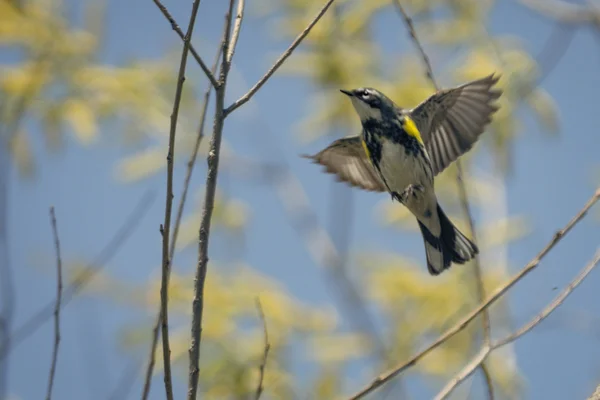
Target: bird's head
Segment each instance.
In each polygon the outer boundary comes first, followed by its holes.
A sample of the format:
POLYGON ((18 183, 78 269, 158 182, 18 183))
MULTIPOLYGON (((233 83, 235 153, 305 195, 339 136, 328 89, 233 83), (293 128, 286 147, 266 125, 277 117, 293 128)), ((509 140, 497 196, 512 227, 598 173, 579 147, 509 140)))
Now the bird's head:
POLYGON ((371 88, 360 88, 348 90, 341 89, 340 91, 350 97, 353 105, 360 118, 363 122, 370 119, 382 120, 382 116, 394 111, 395 105, 391 100, 378 90, 371 88))

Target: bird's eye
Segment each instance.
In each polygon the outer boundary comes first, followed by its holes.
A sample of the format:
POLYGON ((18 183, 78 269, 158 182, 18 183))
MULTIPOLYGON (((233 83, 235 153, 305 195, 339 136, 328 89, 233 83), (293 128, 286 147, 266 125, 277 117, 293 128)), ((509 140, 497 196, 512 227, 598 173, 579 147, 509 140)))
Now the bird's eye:
POLYGON ((366 90, 362 90, 359 95, 360 95, 361 98, 366 100, 367 99, 370 97, 370 93, 366 90))

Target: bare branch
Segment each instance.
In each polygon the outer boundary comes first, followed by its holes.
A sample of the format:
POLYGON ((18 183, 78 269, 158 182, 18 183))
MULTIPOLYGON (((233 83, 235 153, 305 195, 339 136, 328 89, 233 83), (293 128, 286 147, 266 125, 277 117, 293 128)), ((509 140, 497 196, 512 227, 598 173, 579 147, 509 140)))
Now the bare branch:
POLYGON ((310 32, 316 24, 326 12, 335 0, 327 0, 325 4, 308 26, 299 34, 287 50, 285 50, 274 64, 258 82, 245 94, 224 110, 224 115, 226 116, 236 109, 250 100, 256 93, 269 79, 287 59, 292 54, 295 49, 310 32))
MULTIPOLYGON (((161 307, 160 305, 162 326, 161 327, 162 335, 164 374, 164 381, 167 400, 173 400, 173 393, 171 372, 169 335, 168 322, 168 288, 170 273, 170 264, 171 260, 170 256, 169 247, 172 207, 173 195, 173 176, 174 160, 175 156, 174 152, 176 131, 179 111, 185 78, 185 74, 190 43, 198 11, 200 0, 194 0, 187 31, 184 40, 178 75, 175 97, 170 123, 170 128, 167 161, 167 173, 166 196, 164 223, 161 227, 162 241, 162 271, 160 297, 161 297, 161 307)), ((157 0, 154 3, 160 4, 157 0)))
MULTIPOLYGON (((102 269, 119 251, 126 243, 133 233, 153 203, 155 196, 154 191, 147 191, 123 224, 107 244, 88 266, 88 268, 63 290, 61 308, 64 308, 81 289, 94 277, 95 273, 102 269)), ((54 311, 54 302, 47 305, 31 317, 11 334, 11 346, 0 351, 0 360, 8 355, 11 350, 24 341, 41 327, 48 319, 52 318, 54 311)))
POLYGON ((435 400, 444 400, 459 384, 472 375, 475 370, 478 366, 482 365, 487 356, 490 354, 491 349, 486 345, 484 345, 476 356, 441 390, 435 398, 435 400))
POLYGON ((436 397, 436 400, 442 400, 448 397, 457 386, 473 373, 477 366, 482 365, 489 354, 500 347, 512 342, 531 330, 536 326, 564 302, 564 301, 600 262, 600 248, 592 260, 587 264, 573 280, 559 295, 536 316, 528 323, 521 328, 516 332, 502 339, 495 342, 490 346, 484 345, 480 352, 456 375, 452 378, 436 397))
POLYGON ((546 246, 520 271, 516 274, 504 285, 496 290, 483 302, 451 328, 443 334, 430 345, 409 360, 386 372, 378 376, 366 386, 358 392, 350 397, 351 400, 359 399, 381 386, 402 372, 414 365, 425 356, 462 330, 474 319, 482 312, 501 297, 513 286, 530 272, 538 266, 541 261, 548 253, 586 214, 589 210, 600 198, 600 187, 581 210, 568 222, 566 226, 557 232, 546 246))
POLYGON ((226 60, 229 50, 231 23, 234 0, 230 0, 228 11, 226 16, 222 44, 222 53, 223 61, 220 69, 219 84, 216 90, 215 109, 213 130, 208 157, 208 171, 206 181, 205 197, 199 232, 199 244, 198 259, 194 289, 194 296, 192 310, 191 345, 189 351, 189 367, 188 400, 195 400, 197 391, 199 370, 199 364, 203 309, 204 305, 204 286, 207 272, 208 254, 208 247, 217 181, 222 134, 225 116, 224 111, 224 103, 225 91, 231 60, 226 60))
POLYGON ((256 300, 256 304, 259 315, 263 325, 264 339, 264 350, 262 359, 261 363, 259 367, 259 382, 256 391, 255 396, 255 400, 259 400, 263 392, 263 388, 264 374, 270 348, 270 344, 269 340, 266 319, 262 307, 261 303, 259 298, 257 296, 256 300))
POLYGON ((234 25, 231 41, 229 45, 229 49, 228 53, 226 57, 226 62, 231 64, 233 57, 237 44, 241 27, 243 20, 245 4, 245 0, 239 0, 234 25))
MULTIPOLYGON (((203 103, 199 125, 198 132, 192 153, 187 164, 187 170, 183 186, 183 190, 178 207, 177 214, 171 239, 169 259, 172 266, 179 232, 191 179, 196 162, 197 156, 204 134, 204 130, 207 110, 212 90, 212 86, 210 82, 208 87, 204 93, 203 103)), ((151 385, 152 375, 155 363, 155 352, 159 335, 159 329, 162 319, 162 312, 159 310, 152 332, 151 348, 149 354, 149 361, 146 370, 142 399, 147 399, 151 385)), ((222 47, 219 46, 211 71, 215 74, 221 54, 222 47)))
POLYGON ((493 343, 493 349, 501 347, 509 343, 514 341, 531 330, 542 321, 564 302, 565 300, 574 290, 600 262, 600 249, 599 249, 593 259, 588 263, 571 283, 549 304, 544 308, 542 312, 537 315, 528 323, 512 334, 511 334, 504 338, 493 343))
POLYGON ((50 400, 51 398, 56 368, 59 346, 61 338, 60 331, 60 315, 62 292, 63 287, 62 280, 62 261, 60 249, 60 244, 54 207, 50 207, 50 212, 51 224, 53 233, 56 256, 57 278, 57 294, 54 313, 54 341, 51 365, 48 382, 46 400, 50 400))
MULTIPOLYGON (((211 83, 214 88, 217 88, 218 84, 217 80, 215 79, 214 75, 204 62, 198 53, 190 42, 191 40, 191 34, 188 42, 189 50, 211 83)), ((179 36, 185 42, 186 40, 182 30, 181 29, 170 13, 166 8, 161 2, 160 0, 153 0, 157 6, 170 23, 172 28, 179 36)))
MULTIPOLYGON (((432 66, 428 57, 416 34, 412 20, 406 12, 399 0, 394 0, 394 4, 401 15, 409 32, 410 37, 420 53, 426 72, 426 76, 438 92, 440 89, 434 77, 432 66)), ((463 178, 464 176, 461 160, 456 160, 457 172, 457 185, 459 193, 460 202, 463 213, 467 219, 471 236, 474 243, 478 243, 474 220, 470 208, 466 186, 463 178)), ((482 302, 485 298, 485 293, 482 269, 479 257, 476 253, 474 260, 474 272, 478 302, 482 302)), ((484 336, 484 345, 489 346, 491 338, 491 331, 490 318, 488 310, 484 310, 482 317, 482 324, 484 336)), ((493 385, 491 375, 487 367, 482 363, 482 370, 486 383, 489 400, 493 400, 494 396, 493 385)))

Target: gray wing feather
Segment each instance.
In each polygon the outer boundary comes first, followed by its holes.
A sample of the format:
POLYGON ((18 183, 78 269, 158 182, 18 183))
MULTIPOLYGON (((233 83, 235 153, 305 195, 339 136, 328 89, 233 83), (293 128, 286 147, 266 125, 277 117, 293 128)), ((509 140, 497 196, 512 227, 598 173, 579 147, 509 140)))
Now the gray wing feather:
POLYGON ((441 172, 459 157, 471 149, 491 120, 492 115, 498 110, 498 106, 492 103, 501 96, 502 90, 493 88, 500 78, 492 74, 481 79, 467 83, 457 87, 439 91, 427 99, 409 112, 419 130, 433 166, 434 176, 441 172))
POLYGON ((371 191, 383 192, 387 191, 383 182, 369 160, 362 146, 361 139, 359 136, 355 136, 336 140, 329 146, 315 155, 302 155, 305 157, 311 159, 316 163, 323 165, 328 173, 335 174, 338 180, 363 189, 371 191))

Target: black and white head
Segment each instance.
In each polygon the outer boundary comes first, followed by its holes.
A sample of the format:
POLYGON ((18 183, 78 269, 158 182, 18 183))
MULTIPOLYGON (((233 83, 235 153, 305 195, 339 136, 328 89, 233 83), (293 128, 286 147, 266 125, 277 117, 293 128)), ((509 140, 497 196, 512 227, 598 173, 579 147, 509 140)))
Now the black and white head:
POLYGON ((350 97, 353 105, 359 116, 362 122, 371 119, 381 120, 387 114, 393 111, 395 106, 393 102, 382 93, 375 89, 371 88, 361 88, 363 87, 352 90, 347 90, 341 89, 340 91, 350 97))

